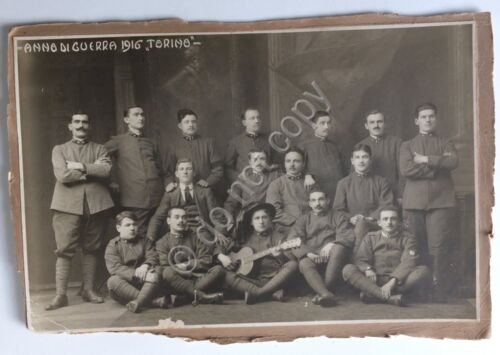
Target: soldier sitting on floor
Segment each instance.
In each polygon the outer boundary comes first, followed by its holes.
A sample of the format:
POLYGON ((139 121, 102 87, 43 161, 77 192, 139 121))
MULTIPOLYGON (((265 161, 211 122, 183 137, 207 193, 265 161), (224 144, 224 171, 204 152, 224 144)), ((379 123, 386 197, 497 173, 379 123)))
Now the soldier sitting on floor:
POLYGON ((111 240, 106 248, 105 257, 106 266, 111 276, 107 281, 109 292, 111 297, 120 303, 126 304, 128 310, 135 313, 139 312, 145 307, 151 306, 161 308, 166 308, 167 303, 164 297, 153 298, 157 295, 159 284, 159 275, 154 271, 157 264, 157 255, 154 249, 150 247, 149 242, 145 237, 137 234, 138 229, 136 216, 130 211, 124 211, 116 216, 116 225, 119 235, 111 240))
POLYGON ((395 207, 384 207, 379 210, 378 223, 382 230, 370 232, 363 239, 355 257, 355 264, 349 264, 344 267, 343 272, 344 279, 361 291, 360 298, 365 303, 378 300, 393 305, 400 306, 404 305, 403 295, 429 282, 432 275, 428 267, 419 264, 419 257, 416 239, 410 234, 400 229, 400 221, 399 210, 395 207))
POLYGON ((227 270, 225 282, 227 287, 245 294, 245 304, 252 304, 267 296, 271 296, 278 301, 284 301, 282 289, 284 285, 297 270, 297 263, 294 257, 289 253, 284 254, 279 251, 275 251, 255 260, 248 273, 243 274, 237 269, 244 264, 239 259, 233 260, 226 254, 231 250, 248 247, 252 250, 254 254, 260 253, 277 246, 285 239, 286 235, 274 228, 272 221, 275 215, 275 209, 270 203, 256 203, 248 207, 243 218, 241 232, 243 234, 237 236, 237 242, 227 247, 217 257, 227 270))
MULTIPOLYGON (((156 250, 158 254, 163 279, 169 289, 177 296, 186 296, 190 297, 194 305, 201 303, 223 303, 223 293, 205 293, 215 287, 224 277, 224 270, 222 266, 213 264, 213 249, 209 234, 203 229, 192 230, 188 228, 186 211, 181 207, 171 207, 167 213, 167 221, 170 231, 156 242, 156 250)), ((172 303, 175 307, 178 297, 174 297, 172 303)))
POLYGON ((299 249, 292 251, 299 261, 300 271, 311 288, 316 292, 316 296, 312 299, 313 303, 325 307, 336 305, 336 297, 332 290, 337 280, 341 277, 342 269, 351 253, 355 238, 353 230, 347 219, 343 214, 332 209, 330 205, 330 200, 324 191, 315 188, 309 192, 309 204, 312 211, 298 219, 288 236, 288 239, 299 238, 303 241, 299 249), (324 271, 324 278, 320 275, 319 270, 324 271))

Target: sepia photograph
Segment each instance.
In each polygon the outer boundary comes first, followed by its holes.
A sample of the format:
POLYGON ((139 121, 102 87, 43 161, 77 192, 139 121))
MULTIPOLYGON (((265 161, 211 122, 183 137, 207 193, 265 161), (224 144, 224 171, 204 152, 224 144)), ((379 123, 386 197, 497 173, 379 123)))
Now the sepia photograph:
POLYGON ((491 29, 487 13, 424 17, 377 15, 245 23, 190 23, 174 20, 145 23, 63 24, 14 27, 9 36, 9 131, 11 162, 10 193, 18 260, 23 276, 28 328, 44 332, 140 331, 199 339, 239 339, 262 336, 285 340, 300 336, 325 335, 337 337, 400 334, 434 337, 484 338, 490 329, 489 263, 492 200, 493 128, 491 29))

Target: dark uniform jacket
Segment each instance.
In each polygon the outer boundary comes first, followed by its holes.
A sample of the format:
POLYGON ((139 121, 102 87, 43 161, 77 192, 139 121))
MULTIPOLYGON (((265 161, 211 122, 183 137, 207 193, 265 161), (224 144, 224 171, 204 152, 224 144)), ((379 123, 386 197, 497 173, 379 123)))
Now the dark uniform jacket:
POLYGON ((329 138, 321 139, 317 137, 312 138, 298 144, 298 146, 305 152, 307 163, 307 173, 311 174, 318 184, 328 195, 332 201, 335 195, 338 182, 346 175, 345 169, 340 152, 335 143, 333 143, 329 138))
MULTIPOLYGON (((166 223, 167 213, 169 208, 182 205, 183 199, 181 190, 179 186, 171 192, 165 192, 155 213, 149 222, 147 234, 148 239, 155 241, 164 233, 164 227, 166 223)), ((201 217, 206 224, 211 224, 209 214, 212 209, 218 206, 215 198, 210 188, 205 188, 197 185, 193 185, 193 192, 194 202, 198 208, 200 219, 201 217)))
POLYGON ((249 161, 248 154, 251 149, 256 149, 256 148, 264 150, 267 154, 269 162, 273 162, 273 151, 270 146, 268 140, 268 135, 262 134, 252 137, 245 132, 244 132, 230 140, 227 146, 224 160, 225 174, 230 182, 237 180, 238 176, 247 165, 249 161))
POLYGON ((266 194, 266 202, 272 204, 276 210, 276 215, 274 222, 287 226, 292 226, 300 216, 309 212, 310 208, 308 202, 308 194, 304 186, 304 178, 296 179, 292 179, 286 175, 284 175, 271 182, 266 194))
POLYGON ((399 168, 399 157, 402 140, 400 137, 385 135, 384 136, 376 138, 369 136, 358 143, 368 145, 371 149, 372 153, 371 166, 371 171, 372 173, 386 178, 392 189, 395 196, 402 196, 404 185, 404 178, 400 177, 399 168))
POLYGON ((279 177, 279 171, 264 172, 261 174, 254 173, 248 168, 249 173, 245 176, 239 175, 238 179, 232 184, 229 190, 229 194, 224 204, 224 209, 227 210, 234 218, 238 215, 240 211, 244 210, 247 205, 257 202, 265 202, 267 190, 271 182, 279 177))
POLYGON ((331 209, 318 216, 312 211, 307 214, 300 217, 295 224, 288 236, 288 239, 300 238, 303 242, 298 249, 293 251, 293 254, 299 259, 307 255, 308 252, 318 254, 325 245, 329 243, 337 243, 349 248, 353 247, 355 239, 353 229, 350 227, 349 222, 344 215, 331 209))
POLYGON ((399 166, 400 165, 401 174, 406 177, 406 182, 403 197, 403 209, 409 209, 426 210, 440 208, 447 208, 455 206, 455 198, 454 187, 451 174, 451 171, 458 166, 458 159, 456 150, 454 144, 433 134, 419 134, 411 140, 403 143, 401 147, 399 166), (429 164, 416 164, 413 160, 415 152, 429 157, 429 164))
POLYGON ((187 262, 189 260, 196 260, 194 269, 191 271, 200 272, 206 272, 213 266, 213 247, 202 238, 198 237, 196 233, 188 229, 183 235, 178 237, 168 233, 156 242, 156 249, 159 259, 159 263, 162 268, 170 266, 175 267, 175 264, 187 262))
POLYGON ((107 187, 109 177, 111 168, 111 163, 103 145, 92 142, 88 142, 84 144, 78 144, 72 141, 69 141, 65 143, 54 147, 52 153, 52 161, 53 169, 56 181, 51 205, 50 209, 82 216, 84 205, 84 199, 88 203, 90 215, 113 207, 113 202, 107 187), (67 168, 66 161, 73 161, 83 163, 85 167, 86 172, 67 168), (104 157, 109 162, 95 164, 96 160, 104 157))
POLYGON ((158 259, 156 251, 149 244, 150 242, 146 239, 142 237, 138 237, 132 240, 125 240, 117 236, 108 243, 105 253, 105 258, 106 266, 110 274, 119 276, 127 281, 132 282, 137 268, 144 264, 149 264, 153 269, 158 263, 158 259))
POLYGON ((377 209, 383 206, 390 206, 394 204, 394 199, 392 191, 386 179, 380 176, 369 173, 362 175, 353 172, 339 182, 333 206, 334 209, 341 212, 349 219, 355 215, 360 214, 366 217, 371 217, 377 220, 377 209))
POLYGON ((394 236, 387 238, 382 235, 381 230, 368 233, 362 241, 358 250, 355 256, 355 263, 361 271, 365 272, 368 268, 372 268, 377 275, 385 275, 396 278, 399 283, 403 283, 408 275, 418 266, 419 258, 416 239, 410 234, 406 232, 400 232, 394 236))
POLYGON ((202 179, 206 180, 211 187, 219 182, 223 176, 223 161, 216 149, 214 142, 212 138, 202 137, 195 134, 194 139, 189 140, 181 136, 174 139, 174 141, 170 144, 165 157, 167 161, 164 166, 166 166, 168 172, 167 183, 175 182, 175 169, 177 161, 183 158, 190 159, 194 165, 194 174, 196 181, 202 179))
POLYGON ((124 134, 112 137, 105 145, 108 152, 114 159, 112 175, 112 182, 117 183, 120 188, 120 202, 122 206, 147 209, 156 207, 159 203, 164 190, 164 183, 163 179, 165 175, 162 166, 162 161, 157 147, 153 140, 142 136, 138 136, 129 132, 124 134))

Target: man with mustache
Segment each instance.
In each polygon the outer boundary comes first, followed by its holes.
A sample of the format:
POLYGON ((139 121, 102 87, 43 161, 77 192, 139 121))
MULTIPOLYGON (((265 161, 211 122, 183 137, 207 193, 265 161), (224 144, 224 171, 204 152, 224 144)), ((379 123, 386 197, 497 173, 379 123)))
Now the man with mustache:
POLYGON ((266 202, 274 206, 276 213, 273 222, 277 223, 282 231, 288 231, 294 224, 299 217, 309 212, 308 196, 304 182, 304 171, 306 164, 304 152, 301 149, 292 147, 285 155, 284 162, 286 174, 276 179, 270 183, 266 195, 266 202))
POLYGON ((402 139, 398 137, 386 134, 386 122, 384 114, 377 110, 372 110, 367 114, 364 126, 370 135, 357 144, 364 144, 370 147, 372 152, 371 173, 382 176, 386 178, 392 189, 394 196, 398 198, 402 195, 404 184, 404 177, 400 176, 398 163, 399 159, 400 148, 402 143, 402 139))
POLYGON ((111 162, 103 145, 89 141, 88 136, 90 125, 88 115, 81 112, 72 115, 68 128, 72 135, 72 139, 64 144, 55 146, 52 152, 52 164, 56 181, 51 206, 53 212, 53 225, 56 243, 56 295, 45 310, 54 310, 68 305, 67 289, 72 260, 78 248, 82 249, 81 268, 83 282, 81 296, 84 301, 94 303, 103 303, 103 299, 95 293, 94 288, 97 259, 97 253, 100 249, 103 241, 108 216, 107 211, 114 206, 107 187, 107 180, 110 174, 111 162))
MULTIPOLYGON (((223 293, 208 293, 217 287, 218 282, 223 280, 225 272, 221 265, 213 265, 213 247, 205 241, 209 239, 198 234, 206 231, 194 231, 188 228, 186 211, 181 207, 174 207, 168 209, 166 221, 169 227, 169 232, 156 242, 156 246, 162 277, 170 291, 176 296, 186 296, 190 298, 194 305, 201 303, 223 303, 223 293)), ((176 306, 178 297, 173 297, 172 305, 176 306)))
POLYGON ((452 141, 439 137, 436 133, 438 109, 433 103, 426 103, 416 106, 414 123, 418 128, 419 132, 414 138, 402 144, 399 163, 401 174, 407 178, 403 196, 403 207, 409 231, 418 238, 422 256, 433 270, 434 294, 434 300, 440 302, 446 301, 448 291, 449 256, 454 233, 453 225, 455 220, 455 194, 454 185, 451 173, 458 165, 458 159, 456 149, 452 141))
POLYGON ((353 148, 351 161, 354 171, 339 182, 333 207, 336 210, 344 214, 354 228, 355 235, 356 239, 353 252, 355 253, 365 235, 369 230, 378 229, 377 222, 377 210, 381 207, 394 205, 394 198, 390 186, 385 178, 374 174, 370 171, 371 163, 371 150, 369 146, 360 144, 353 148))
POLYGON ((262 149, 255 148, 250 150, 248 154, 248 166, 239 174, 238 178, 231 186, 229 190, 229 195, 224 204, 224 209, 229 212, 238 225, 241 221, 245 210, 248 205, 255 202, 264 202, 266 197, 266 193, 270 183, 280 176, 277 170, 270 171, 267 169, 268 165, 268 157, 266 151, 262 149))
POLYGON ((213 138, 203 137, 198 134, 198 117, 196 113, 190 109, 182 109, 177 112, 178 127, 182 134, 181 139, 175 139, 169 146, 166 156, 167 162, 166 164, 168 172, 166 191, 170 192, 178 185, 175 181, 175 169, 178 160, 184 158, 191 160, 195 168, 194 175, 196 179, 195 184, 204 187, 209 187, 213 188, 221 179, 223 175, 223 162, 216 149, 213 138))
MULTIPOLYGON (((245 131, 232 139, 228 143, 224 160, 225 164, 225 174, 227 179, 231 183, 237 180, 239 175, 248 164, 248 155, 250 151, 256 149, 264 151, 270 164, 274 161, 274 155, 269 143, 268 135, 261 133, 262 122, 258 108, 250 106, 245 108, 241 116, 241 124, 245 127, 245 131)), ((278 169, 278 164, 266 165, 265 169, 270 171, 278 169)))
POLYGON ((334 128, 335 121, 329 113, 325 111, 317 111, 311 119, 314 137, 306 140, 298 144, 298 147, 303 150, 307 161, 306 177, 305 182, 307 187, 311 187, 316 182, 328 195, 332 201, 335 197, 337 183, 345 176, 348 169, 343 165, 343 161, 339 150, 335 143, 330 140, 329 135, 334 128))
POLYGON ((311 190, 309 194, 309 204, 312 211, 300 217, 288 235, 288 239, 300 238, 303 242, 299 249, 292 251, 299 261, 299 269, 309 285, 316 293, 311 302, 324 307, 334 306, 338 301, 333 291, 336 282, 341 275, 342 269, 354 244, 354 235, 352 227, 343 214, 332 209, 328 197, 325 192, 317 188, 311 190), (324 274, 323 278, 320 272, 324 274))
POLYGON ((124 121, 128 129, 126 133, 112 137, 105 145, 108 152, 114 160, 112 175, 111 189, 119 194, 121 207, 125 210, 132 211, 136 217, 137 233, 141 236, 145 236, 148 222, 159 203, 164 190, 164 183, 165 173, 156 143, 152 140, 144 136, 144 128, 146 119, 142 108, 138 106, 131 106, 124 112, 124 121))

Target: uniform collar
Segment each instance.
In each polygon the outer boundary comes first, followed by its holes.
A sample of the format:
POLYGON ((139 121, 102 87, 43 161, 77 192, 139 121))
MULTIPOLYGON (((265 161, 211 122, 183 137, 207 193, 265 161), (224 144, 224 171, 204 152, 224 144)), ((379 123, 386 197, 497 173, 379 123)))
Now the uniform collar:
POLYGON ((185 236, 187 232, 188 231, 183 231, 185 232, 179 233, 180 234, 170 232, 170 236, 171 236, 175 239, 183 239, 185 236))
POLYGON ((314 135, 315 137, 322 141, 325 141, 329 138, 327 137, 322 137, 315 134, 314 135))
POLYGON ((381 141, 385 138, 385 135, 378 136, 378 137, 370 135, 369 137, 372 138, 370 139, 376 143, 379 143, 381 141))
POLYGON ((380 229, 381 236, 382 236, 389 239, 392 238, 396 237, 399 234, 397 230, 393 235, 390 235, 381 230, 380 229))
POLYGON ((133 137, 138 138, 140 138, 144 136, 145 135, 141 132, 140 134, 137 134, 131 131, 128 131, 128 134, 133 137))
POLYGON ((138 241, 139 237, 139 236, 134 237, 136 238, 130 239, 122 239, 122 238, 118 236, 119 243, 120 242, 126 244, 134 244, 138 241))
POLYGON ((312 214, 314 214, 314 215, 319 217, 324 216, 328 213, 329 209, 327 209, 319 213, 317 213, 313 210, 311 210, 312 214))
POLYGON ((72 142, 78 145, 84 145, 88 143, 88 139, 85 138, 85 139, 72 138, 72 142))
POLYGON ((370 172, 368 171, 364 173, 359 173, 355 171, 353 171, 353 175, 361 178, 365 178, 369 176, 370 174, 370 172))
POLYGON ((425 137, 432 137, 437 135, 433 132, 426 133, 420 132, 419 131, 419 135, 425 137))
POLYGON ((245 132, 245 135, 250 138, 255 140, 256 139, 260 136, 259 133, 253 133, 245 132))

